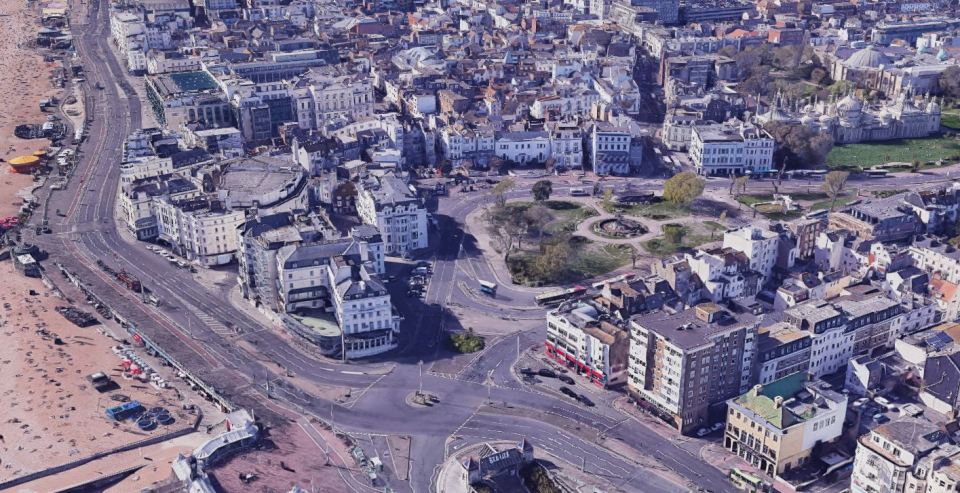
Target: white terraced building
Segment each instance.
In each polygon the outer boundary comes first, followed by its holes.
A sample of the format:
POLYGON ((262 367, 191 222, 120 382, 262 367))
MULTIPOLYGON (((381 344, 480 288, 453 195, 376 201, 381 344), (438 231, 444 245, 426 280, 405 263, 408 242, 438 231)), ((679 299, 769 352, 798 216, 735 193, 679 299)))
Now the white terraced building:
POLYGON ((427 218, 426 209, 408 185, 394 174, 388 174, 378 179, 374 178, 361 184, 361 190, 357 198, 357 207, 358 215, 364 223, 374 226, 379 230, 383 238, 385 253, 389 255, 404 255, 416 250, 426 248, 428 243, 427 218))

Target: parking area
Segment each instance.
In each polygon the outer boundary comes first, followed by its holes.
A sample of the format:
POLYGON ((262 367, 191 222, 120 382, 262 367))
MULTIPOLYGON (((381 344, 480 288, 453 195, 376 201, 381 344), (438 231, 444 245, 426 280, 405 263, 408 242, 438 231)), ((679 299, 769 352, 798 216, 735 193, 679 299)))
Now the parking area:
POLYGON ((514 367, 514 374, 521 383, 534 389, 556 395, 561 395, 586 407, 593 407, 599 405, 607 405, 622 394, 615 390, 604 389, 546 356, 540 347, 536 347, 528 351, 524 352, 514 367))
MULTIPOLYGON (((420 260, 414 264, 408 275, 400 275, 399 280, 405 283, 407 296, 424 299, 433 273, 432 262, 420 260)), ((389 276, 387 282, 395 282, 399 279, 394 276, 389 276)))
POLYGON ((160 246, 152 244, 146 244, 144 248, 162 257, 172 264, 182 269, 188 269, 191 273, 196 273, 197 271, 196 267, 192 264, 180 258, 168 250, 160 246))

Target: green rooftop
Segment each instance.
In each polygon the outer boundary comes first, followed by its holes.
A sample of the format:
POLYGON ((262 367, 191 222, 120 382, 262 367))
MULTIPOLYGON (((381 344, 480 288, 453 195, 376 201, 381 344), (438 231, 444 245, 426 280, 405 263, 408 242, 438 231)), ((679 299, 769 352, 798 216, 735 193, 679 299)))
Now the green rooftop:
POLYGON ((186 72, 172 73, 168 74, 169 78, 177 85, 182 92, 199 91, 215 89, 217 84, 209 74, 203 71, 196 71, 192 72, 186 72))
POLYGON ((736 403, 755 413, 771 424, 781 429, 788 427, 796 423, 796 418, 788 408, 782 405, 778 407, 775 403, 775 397, 781 397, 785 402, 803 389, 803 384, 806 379, 806 373, 799 372, 762 386, 759 393, 753 389, 735 399, 736 403))

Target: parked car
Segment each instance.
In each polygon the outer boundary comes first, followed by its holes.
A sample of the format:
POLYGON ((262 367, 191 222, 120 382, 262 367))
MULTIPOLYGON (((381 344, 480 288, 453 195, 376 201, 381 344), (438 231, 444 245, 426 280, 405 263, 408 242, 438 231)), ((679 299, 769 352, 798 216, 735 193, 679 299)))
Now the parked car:
POLYGON ((589 407, 594 407, 595 403, 589 398, 585 395, 583 394, 578 395, 578 400, 585 405, 589 407))
POLYGON ((569 385, 575 385, 575 381, 570 376, 563 374, 561 374, 556 377, 561 381, 569 385))
POLYGON ((696 431, 696 435, 699 437, 704 437, 710 433, 710 430, 706 428, 701 428, 696 431))
POLYGON ((524 367, 519 369, 519 373, 526 376, 532 376, 537 374, 537 372, 528 367, 524 367))
POLYGON ((726 425, 725 422, 716 422, 718 423, 714 423, 711 427, 711 431, 715 432, 724 429, 726 425))
POLYGON ((561 393, 562 393, 566 395, 571 398, 578 399, 579 397, 576 392, 575 392, 571 389, 570 388, 565 386, 561 386, 559 389, 561 393))
POLYGON ((538 370, 537 374, 540 376, 550 378, 557 378, 557 373, 552 370, 547 368, 543 368, 543 369, 538 370))

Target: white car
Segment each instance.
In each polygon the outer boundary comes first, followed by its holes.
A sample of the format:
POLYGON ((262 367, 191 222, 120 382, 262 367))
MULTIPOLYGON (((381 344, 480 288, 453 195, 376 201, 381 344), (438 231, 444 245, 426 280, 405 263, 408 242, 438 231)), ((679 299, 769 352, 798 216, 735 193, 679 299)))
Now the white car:
POLYGON ((696 435, 699 437, 704 437, 709 434, 710 434, 710 430, 706 428, 701 428, 697 430, 696 435))
POLYGON ((725 428, 725 422, 718 422, 711 426, 711 431, 715 431, 713 432, 719 431, 725 428))

